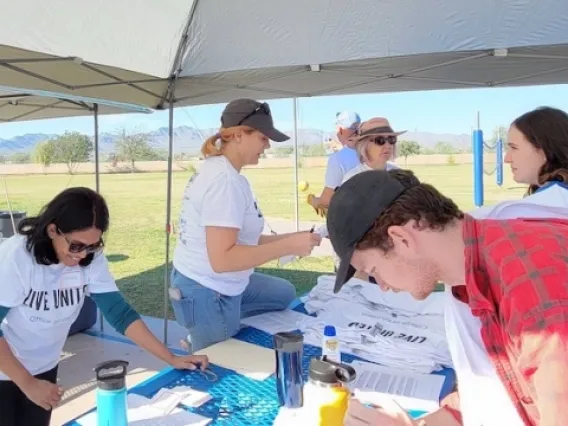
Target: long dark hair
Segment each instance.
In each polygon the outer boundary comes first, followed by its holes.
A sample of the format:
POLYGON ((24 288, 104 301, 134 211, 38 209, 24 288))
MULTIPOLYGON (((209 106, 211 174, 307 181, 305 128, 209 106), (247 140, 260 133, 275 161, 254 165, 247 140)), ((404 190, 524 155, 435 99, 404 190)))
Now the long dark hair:
MULTIPOLYGON (((88 229, 94 227, 104 233, 108 230, 109 222, 109 213, 107 205, 103 197, 91 189, 83 187, 67 188, 50 201, 40 212, 38 216, 23 219, 18 226, 18 232, 26 237, 26 248, 34 257, 38 264, 49 265, 59 263, 52 241, 48 234, 48 225, 53 224, 64 234, 88 229)), ((92 261, 94 256, 92 252, 79 262, 80 266, 88 266, 92 261)))
POLYGON ((541 107, 524 114, 519 117, 512 123, 525 137, 534 147, 542 150, 546 156, 546 161, 539 172, 538 185, 531 185, 528 189, 528 194, 532 194, 541 186, 548 182, 557 181, 564 182, 568 182, 568 114, 562 110, 550 107, 541 107))

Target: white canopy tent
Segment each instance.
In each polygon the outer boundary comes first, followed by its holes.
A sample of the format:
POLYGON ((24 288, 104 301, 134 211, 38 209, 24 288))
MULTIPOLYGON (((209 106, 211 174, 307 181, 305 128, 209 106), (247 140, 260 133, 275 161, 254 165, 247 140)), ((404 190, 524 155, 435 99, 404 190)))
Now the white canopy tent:
POLYGON ((172 99, 177 106, 217 103, 244 96, 263 99, 379 92, 564 83, 568 80, 568 15, 564 0, 481 0, 477 2, 462 0, 346 0, 278 1, 246 0, 231 2, 219 0, 140 0, 134 5, 127 0, 99 0, 88 8, 75 0, 23 0, 16 2, 6 1, 0 18, 0 85, 41 90, 98 98, 162 109, 172 99))
MULTIPOLYGON (((4 0, 0 22, 0 84, 30 90, 44 90, 70 95, 92 97, 162 109, 170 108, 170 148, 167 196, 167 224, 171 219, 171 170, 173 147, 173 107, 225 102, 238 97, 266 99, 400 91, 568 83, 568 17, 565 0, 400 0, 289 0, 285 2, 272 0, 171 0, 153 1, 101 0, 89 5, 72 0, 22 0, 15 2, 4 0)), ((166 270, 165 296, 170 279, 166 270)), ((169 232, 166 238, 166 254, 169 250, 169 232)))

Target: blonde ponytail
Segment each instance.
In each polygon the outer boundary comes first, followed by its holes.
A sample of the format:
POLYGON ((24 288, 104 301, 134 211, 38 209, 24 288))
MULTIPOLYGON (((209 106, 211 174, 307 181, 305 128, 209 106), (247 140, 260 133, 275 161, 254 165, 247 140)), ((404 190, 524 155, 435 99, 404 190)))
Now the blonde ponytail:
POLYGON ((221 150, 223 141, 221 137, 221 132, 219 132, 206 139, 201 148, 201 153, 206 159, 207 157, 221 155, 221 150))
POLYGON ((242 131, 248 134, 252 134, 255 130, 247 126, 234 126, 236 127, 225 128, 221 128, 217 133, 206 139, 201 148, 202 155, 206 158, 208 157, 222 155, 224 146, 231 140, 233 139, 235 135, 238 131, 242 131))

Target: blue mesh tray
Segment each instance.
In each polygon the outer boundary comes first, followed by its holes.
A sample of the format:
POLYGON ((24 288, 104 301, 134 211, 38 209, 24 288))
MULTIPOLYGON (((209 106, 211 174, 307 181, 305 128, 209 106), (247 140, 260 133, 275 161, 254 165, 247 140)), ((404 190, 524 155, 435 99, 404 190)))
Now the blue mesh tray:
POLYGON ((150 398, 162 388, 172 388, 178 386, 189 386, 195 389, 209 393, 213 397, 210 401, 195 409, 186 408, 187 410, 204 416, 213 419, 212 425, 260 425, 272 425, 279 409, 278 398, 276 392, 276 383, 273 376, 263 381, 256 381, 237 374, 233 371, 214 365, 210 365, 209 369, 217 375, 217 382, 209 382, 201 372, 191 372, 175 370, 171 370, 151 380, 132 389, 134 393, 150 398))

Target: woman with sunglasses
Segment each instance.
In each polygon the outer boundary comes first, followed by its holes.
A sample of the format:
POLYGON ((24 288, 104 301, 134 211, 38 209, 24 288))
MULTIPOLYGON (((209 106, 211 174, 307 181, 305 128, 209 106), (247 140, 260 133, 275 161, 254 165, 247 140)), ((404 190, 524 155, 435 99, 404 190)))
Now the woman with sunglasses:
POLYGON ((343 183, 355 175, 368 170, 384 170, 399 169, 397 165, 389 161, 392 157, 394 152, 394 148, 397 141, 397 137, 406 131, 394 132, 387 119, 380 117, 376 117, 362 123, 357 133, 353 138, 358 156, 361 164, 352 169, 344 175, 343 183))
POLYGON ((99 194, 87 188, 69 188, 59 194, 45 206, 38 216, 25 219, 19 224, 19 233, 0 243, 0 425, 5 426, 49 426, 51 410, 60 403, 63 391, 56 383, 59 359, 70 328, 80 313, 86 293, 90 295, 111 325, 141 347, 176 368, 185 369, 206 368, 208 358, 200 356, 175 356, 150 332, 136 311, 123 299, 110 272, 106 258, 103 253, 103 235, 109 228, 109 213, 105 201, 99 194))
POLYGON ((228 104, 222 114, 220 131, 205 141, 202 150, 205 160, 199 170, 190 180, 184 192, 180 217, 179 236, 173 259, 173 270, 170 297, 177 322, 188 330, 188 338, 180 343, 189 351, 194 352, 233 336, 239 331, 241 318, 266 312, 286 309, 296 296, 295 287, 286 280, 255 272, 254 268, 287 255, 308 256, 321 239, 316 233, 301 232, 279 235, 262 235, 265 222, 248 180, 240 173, 244 166, 257 164, 264 151, 270 147, 270 141, 285 142, 289 137, 275 129, 269 106, 251 99, 238 99, 228 104))

